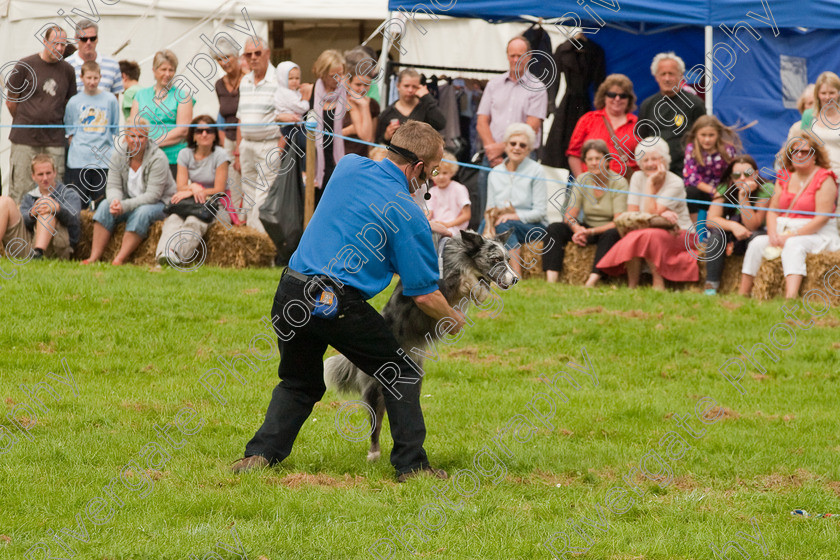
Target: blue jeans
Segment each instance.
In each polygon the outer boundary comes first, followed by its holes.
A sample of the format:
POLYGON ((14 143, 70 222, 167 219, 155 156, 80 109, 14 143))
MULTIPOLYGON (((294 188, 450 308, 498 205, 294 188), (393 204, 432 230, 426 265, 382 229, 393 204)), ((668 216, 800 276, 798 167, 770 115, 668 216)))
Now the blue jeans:
POLYGON ((117 216, 111 214, 109 208, 111 201, 109 198, 101 202, 94 215, 94 221, 99 223, 110 232, 113 232, 117 224, 126 221, 126 232, 133 232, 142 238, 146 238, 151 224, 165 218, 163 211, 164 203, 160 202, 152 204, 142 205, 129 212, 125 212, 117 216))
MULTIPOLYGON (((499 235, 509 230, 513 230, 505 245, 508 250, 514 249, 518 246, 527 242, 530 232, 537 229, 542 229, 544 233, 540 236, 534 235, 529 237, 535 240, 541 240, 546 236, 545 227, 540 223, 524 223, 518 220, 510 220, 496 226, 496 234, 499 235)), ((479 229, 480 232, 484 230, 485 220, 482 220, 479 229)))

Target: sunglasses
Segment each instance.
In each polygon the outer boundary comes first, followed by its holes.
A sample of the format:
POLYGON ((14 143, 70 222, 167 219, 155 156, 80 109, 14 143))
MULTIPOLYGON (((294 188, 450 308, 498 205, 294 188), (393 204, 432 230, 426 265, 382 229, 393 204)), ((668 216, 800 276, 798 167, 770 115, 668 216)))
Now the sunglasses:
POLYGON ((630 99, 631 96, 629 94, 625 93, 606 92, 605 95, 606 97, 611 99, 618 98, 625 100, 630 99))
POLYGON ((202 128, 200 129, 196 129, 195 134, 196 136, 204 134, 212 135, 213 133, 212 129, 206 128, 202 128))
POLYGON ((794 149, 790 150, 790 152, 791 154, 804 153, 808 154, 812 150, 808 149, 794 149))
POLYGON ((528 144, 524 142, 520 142, 510 141, 509 140, 508 145, 512 147, 518 147, 523 149, 527 149, 528 148, 528 144))
MULTIPOLYGON (((437 177, 439 174, 439 168, 435 167, 428 176, 432 177, 437 177)), ((428 177, 425 171, 425 169, 419 178, 420 181, 423 182, 427 181, 428 177)))
POLYGON ((733 172, 730 176, 735 179, 747 178, 753 175, 755 171, 751 169, 749 169, 742 172, 733 172))
POLYGON ((260 57, 263 53, 263 51, 260 50, 256 51, 243 53, 245 57, 260 57))
POLYGON ((86 37, 82 37, 78 38, 78 41, 83 43, 96 41, 98 38, 97 34, 93 36, 86 37))

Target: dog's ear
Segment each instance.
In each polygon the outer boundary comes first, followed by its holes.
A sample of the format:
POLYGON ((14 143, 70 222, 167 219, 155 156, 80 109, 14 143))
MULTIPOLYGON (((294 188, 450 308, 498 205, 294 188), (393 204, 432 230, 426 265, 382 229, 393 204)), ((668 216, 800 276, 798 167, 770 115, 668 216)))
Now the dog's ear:
POLYGON ((476 252, 482 245, 485 240, 478 234, 474 232, 467 230, 463 230, 460 232, 462 241, 469 254, 476 252))
POLYGON ((510 236, 512 235, 513 231, 512 229, 509 229, 504 232, 496 236, 495 239, 496 240, 502 243, 506 243, 510 236))

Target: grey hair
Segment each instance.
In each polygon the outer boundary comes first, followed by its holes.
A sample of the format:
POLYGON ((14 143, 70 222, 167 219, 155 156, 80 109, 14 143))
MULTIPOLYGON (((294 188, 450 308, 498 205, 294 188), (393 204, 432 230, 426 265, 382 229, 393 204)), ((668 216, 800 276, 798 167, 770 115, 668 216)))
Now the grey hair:
POLYGON ((644 157, 647 153, 654 152, 661 156, 666 167, 669 167, 671 163, 671 158, 669 144, 662 138, 657 136, 655 137, 648 137, 639 142, 636 147, 634 155, 637 163, 640 164, 644 157))
POLYGON ((512 123, 506 128, 503 139, 503 143, 507 143, 512 136, 523 135, 528 139, 529 149, 533 149, 536 139, 535 133, 532 127, 525 123, 512 123))
POLYGON ((240 45, 231 39, 225 37, 221 37, 216 45, 216 52, 225 57, 238 57, 241 49, 240 45))
POLYGON ((654 77, 657 72, 659 63, 664 60, 672 60, 676 62, 680 70, 680 74, 684 76, 686 67, 683 60, 672 51, 657 54, 653 59, 651 66, 651 73, 654 77))
POLYGON ((98 34, 98 24, 88 19, 82 19, 75 23, 75 32, 78 37, 85 29, 93 28, 98 34))

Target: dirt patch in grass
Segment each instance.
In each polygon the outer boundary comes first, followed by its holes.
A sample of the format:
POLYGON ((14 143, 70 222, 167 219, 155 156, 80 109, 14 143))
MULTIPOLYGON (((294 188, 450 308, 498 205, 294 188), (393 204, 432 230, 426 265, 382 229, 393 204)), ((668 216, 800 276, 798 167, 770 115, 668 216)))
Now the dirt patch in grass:
POLYGON ((328 403, 321 401, 315 403, 315 408, 327 408, 334 409, 340 407, 343 403, 340 401, 332 401, 328 403))
POLYGON ((259 288, 252 288, 248 289, 242 290, 242 293, 248 295, 259 293, 262 290, 259 288))
POLYGON ((673 479, 670 486, 677 490, 684 491, 688 491, 693 490, 699 488, 699 485, 693 477, 689 475, 684 475, 673 479))
POLYGON ((466 346, 466 347, 449 351, 446 355, 449 357, 465 359, 469 362, 475 364, 501 364, 503 361, 500 357, 493 354, 487 354, 481 355, 481 350, 474 346, 466 346))
MULTIPOLYGON (((619 316, 624 318, 645 319, 649 319, 654 318, 661 319, 665 316, 663 312, 656 313, 656 315, 639 310, 633 310, 625 311, 605 309, 603 306, 597 306, 595 307, 578 309, 568 311, 565 315, 575 316, 583 316, 593 314, 601 314, 619 316)), ((555 318, 561 318, 565 316, 561 314, 551 316, 555 318)))
POLYGON ((836 494, 839 499, 840 497, 840 481, 831 481, 827 483, 827 486, 836 494))
POLYGON ((313 486, 339 488, 349 488, 361 486, 366 482, 366 478, 359 475, 351 475, 346 473, 340 478, 330 476, 325 474, 291 473, 282 478, 272 477, 267 479, 267 482, 274 484, 281 484, 290 488, 297 488, 307 486, 313 486))
POLYGON ((741 480, 742 485, 753 486, 762 491, 768 491, 785 490, 795 488, 800 488, 806 482, 817 479, 817 476, 804 469, 799 469, 794 473, 790 474, 772 473, 765 475, 755 477, 751 484, 741 480))
POLYGON ((732 310, 736 310, 742 307, 743 303, 734 302, 726 300, 720 300, 720 302, 721 306, 727 309, 732 310))
POLYGON ((840 320, 834 317, 829 317, 824 319, 819 319, 815 321, 815 325, 821 327, 831 327, 831 328, 835 327, 840 326, 840 320))
POLYGON ((715 417, 720 413, 719 420, 732 420, 740 418, 741 415, 738 412, 728 408, 719 406, 710 409, 706 414, 707 417, 715 417))

